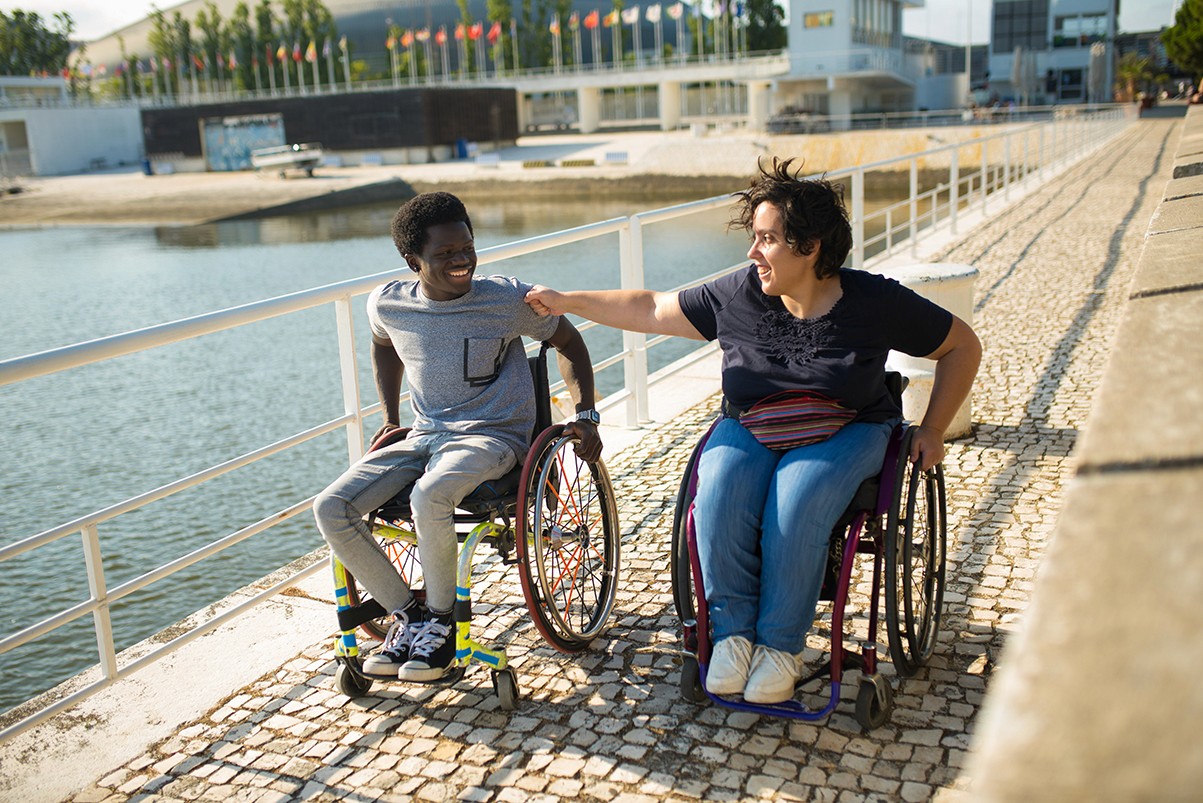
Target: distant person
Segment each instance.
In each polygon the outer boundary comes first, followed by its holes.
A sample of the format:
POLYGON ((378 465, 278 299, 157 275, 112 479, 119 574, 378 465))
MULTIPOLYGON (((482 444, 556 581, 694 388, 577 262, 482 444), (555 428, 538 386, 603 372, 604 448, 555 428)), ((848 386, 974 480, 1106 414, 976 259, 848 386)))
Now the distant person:
POLYGON ((369 453, 317 496, 314 507, 318 528, 336 556, 394 620, 381 649, 363 662, 364 673, 418 681, 438 680, 449 670, 455 657, 454 604, 457 548, 453 517, 456 506, 482 482, 502 477, 525 457, 534 425, 536 403, 522 337, 547 341, 559 351, 561 371, 579 413, 565 431, 579 438, 578 453, 585 461, 597 461, 602 447, 597 428, 593 372, 587 347, 577 329, 563 317, 545 318, 534 313, 523 300, 530 287, 516 279, 497 276, 475 277, 477 262, 472 225, 464 205, 452 194, 437 192, 417 196, 401 206, 392 222, 393 243, 417 277, 391 281, 372 290, 366 307, 372 336, 372 365, 385 422, 372 441, 399 427, 399 400, 403 374, 408 381, 414 416, 413 428, 403 440, 369 453), (427 599, 423 608, 371 534, 364 518, 413 482, 411 505, 427 599))
POLYGON ((537 286, 526 297, 535 309, 550 316, 571 313, 620 329, 718 341, 722 351, 722 415, 700 454, 694 516, 703 581, 712 623, 714 647, 706 678, 706 688, 716 695, 742 695, 749 702, 774 703, 790 699, 802 670, 802 653, 814 616, 833 526, 861 482, 881 469, 889 435, 902 413, 885 387, 885 360, 891 349, 937 361, 929 409, 915 435, 909 459, 925 469, 943 460, 943 434, 970 391, 980 359, 980 342, 965 322, 890 278, 841 267, 852 246, 852 233, 839 187, 824 180, 800 180, 789 161, 774 160, 738 198, 738 211, 731 224, 750 233, 749 266, 697 287, 674 293, 645 290, 557 291, 537 286), (767 399, 807 403, 834 433, 825 439, 799 444, 814 419, 777 432, 754 432, 745 415, 767 399))

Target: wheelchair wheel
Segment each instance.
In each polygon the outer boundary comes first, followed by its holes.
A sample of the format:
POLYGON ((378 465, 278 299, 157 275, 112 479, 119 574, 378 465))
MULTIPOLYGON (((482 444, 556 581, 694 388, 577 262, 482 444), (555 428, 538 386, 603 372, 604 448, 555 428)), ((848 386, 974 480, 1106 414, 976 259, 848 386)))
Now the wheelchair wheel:
POLYGON ((523 469, 519 492, 516 548, 523 592, 536 628, 553 647, 565 652, 580 652, 604 630, 614 606, 619 575, 620 534, 612 486, 603 462, 590 465, 576 456, 574 449, 575 439, 564 436, 562 425, 545 429, 534 441, 523 469))
POLYGON ((945 488, 941 464, 925 472, 919 470, 906 458, 914 432, 912 428, 904 435, 895 476, 894 500, 887 514, 884 546, 885 562, 885 604, 886 626, 892 660, 900 676, 907 677, 915 673, 931 656, 938 636, 944 587, 947 532, 945 488))
POLYGON ((889 719, 894 706, 892 690, 887 680, 879 674, 862 678, 858 688, 855 709, 855 718, 864 729, 871 730, 883 726, 889 719))
POLYGON ((688 547, 687 515, 694 499, 689 492, 690 480, 695 470, 700 451, 701 441, 692 452, 688 461, 679 487, 674 514, 670 558, 671 581, 674 604, 680 621, 687 622, 696 618, 696 598, 694 594, 688 547))
POLYGON ((341 660, 335 672, 335 683, 340 692, 350 698, 356 698, 364 695, 371 689, 372 680, 352 670, 349 666, 341 660))
MULTIPOLYGON (((394 566, 410 588, 414 589, 421 585, 422 571, 416 544, 399 539, 377 537, 377 541, 394 566)), ((360 629, 371 638, 379 640, 384 639, 392 622, 391 616, 386 616, 369 620, 360 625, 360 629)), ((359 605, 365 597, 365 591, 355 579, 349 570, 346 570, 348 600, 353 607, 359 605)))

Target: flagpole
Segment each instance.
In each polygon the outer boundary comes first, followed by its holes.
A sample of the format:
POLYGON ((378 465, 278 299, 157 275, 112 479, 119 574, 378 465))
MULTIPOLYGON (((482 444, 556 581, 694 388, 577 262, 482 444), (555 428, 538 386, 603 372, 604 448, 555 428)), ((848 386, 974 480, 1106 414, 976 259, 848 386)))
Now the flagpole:
POLYGON ((516 19, 511 18, 510 23, 510 28, 512 49, 514 74, 517 75, 520 70, 520 64, 518 39, 516 19))
POLYGON ((349 63, 350 62, 346 36, 344 35, 340 40, 340 45, 341 57, 343 64, 345 84, 348 92, 351 92, 351 77, 349 63))

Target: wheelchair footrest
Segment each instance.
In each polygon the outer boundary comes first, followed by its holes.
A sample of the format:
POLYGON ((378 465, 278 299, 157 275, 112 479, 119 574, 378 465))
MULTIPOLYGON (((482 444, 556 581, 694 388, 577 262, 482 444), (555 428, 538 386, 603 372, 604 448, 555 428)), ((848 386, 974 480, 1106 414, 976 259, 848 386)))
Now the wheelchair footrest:
POLYGON ((388 615, 389 612, 384 609, 382 605, 373 599, 368 599, 359 605, 337 611, 339 627, 341 631, 351 631, 368 621, 388 615))

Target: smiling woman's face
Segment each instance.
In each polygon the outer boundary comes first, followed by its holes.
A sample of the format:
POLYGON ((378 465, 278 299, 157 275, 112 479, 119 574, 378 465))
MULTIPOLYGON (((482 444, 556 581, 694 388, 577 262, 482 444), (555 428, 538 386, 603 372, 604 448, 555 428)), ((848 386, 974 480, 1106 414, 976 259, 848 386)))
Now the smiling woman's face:
POLYGON ((752 242, 747 255, 756 265, 763 292, 771 296, 789 295, 803 283, 815 278, 814 266, 818 259, 820 249, 817 243, 810 255, 799 254, 786 242, 783 217, 778 207, 771 202, 761 202, 754 211, 752 225, 752 242))
POLYGON ((432 300, 445 301, 460 297, 469 291, 477 262, 473 236, 467 225, 462 222, 436 224, 427 228, 427 242, 419 254, 407 256, 407 261, 419 274, 423 295, 432 300))

